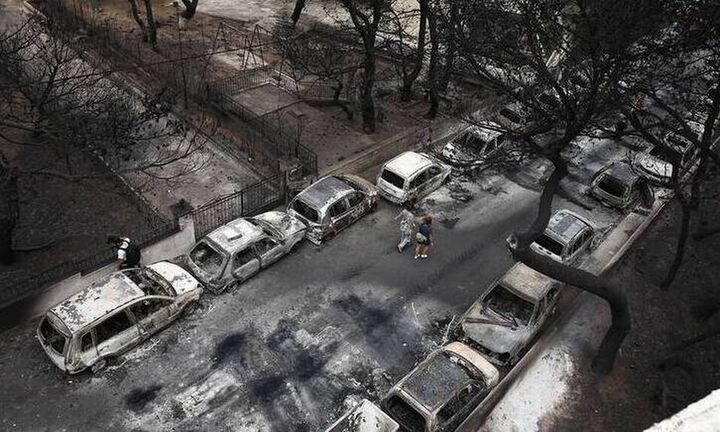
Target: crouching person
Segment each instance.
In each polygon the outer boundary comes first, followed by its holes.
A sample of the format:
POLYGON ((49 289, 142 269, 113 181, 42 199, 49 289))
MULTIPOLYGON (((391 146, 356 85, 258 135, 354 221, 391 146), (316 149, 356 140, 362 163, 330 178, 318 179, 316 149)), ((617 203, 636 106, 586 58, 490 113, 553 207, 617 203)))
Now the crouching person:
POLYGON ((117 249, 116 254, 118 262, 120 261, 119 269, 123 269, 136 267, 139 265, 141 257, 141 250, 136 244, 132 243, 130 239, 126 237, 121 237, 112 235, 108 237, 107 243, 114 245, 117 249))

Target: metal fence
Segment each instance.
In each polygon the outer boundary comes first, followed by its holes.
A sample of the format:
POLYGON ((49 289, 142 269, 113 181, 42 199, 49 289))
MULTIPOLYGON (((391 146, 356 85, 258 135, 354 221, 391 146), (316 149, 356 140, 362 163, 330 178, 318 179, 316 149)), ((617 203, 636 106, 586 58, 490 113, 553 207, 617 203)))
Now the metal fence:
MULTIPOLYGON (((0 308, 33 294, 51 284, 78 273, 84 274, 93 271, 114 261, 115 257, 115 247, 102 247, 90 251, 85 256, 58 264, 39 272, 33 276, 21 279, 0 290, 0 308)), ((141 247, 147 246, 173 234, 180 229, 176 221, 166 221, 163 225, 157 227, 133 237, 132 240, 141 247)))
POLYGON ((191 212, 195 231, 196 239, 200 238, 220 226, 229 222, 234 219, 259 213, 273 208, 284 203, 286 196, 286 174, 283 172, 274 176, 264 179, 237 192, 209 203, 191 212))

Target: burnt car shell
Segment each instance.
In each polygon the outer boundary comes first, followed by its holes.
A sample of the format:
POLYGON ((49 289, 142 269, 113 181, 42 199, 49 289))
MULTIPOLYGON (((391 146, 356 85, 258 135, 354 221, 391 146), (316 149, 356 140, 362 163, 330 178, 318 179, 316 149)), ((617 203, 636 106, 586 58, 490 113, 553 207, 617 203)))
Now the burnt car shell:
POLYGON ((382 400, 381 405, 385 411, 406 430, 428 432, 434 432, 442 430, 452 430, 467 417, 472 410, 479 405, 487 394, 499 381, 499 371, 479 353, 461 342, 452 342, 431 354, 422 362, 395 385, 382 400), (464 406, 459 407, 452 417, 446 418, 443 414, 451 401, 458 397, 460 393, 470 389, 474 392, 464 406))
POLYGON ((132 348, 173 321, 188 304, 199 299, 203 291, 197 280, 177 265, 167 262, 159 262, 144 268, 134 268, 113 273, 105 277, 50 309, 38 327, 37 336, 43 348, 54 364, 67 373, 75 374, 101 361, 108 355, 116 355, 132 348), (128 308, 144 301, 163 301, 166 309, 159 319, 152 321, 152 327, 145 321, 133 322, 127 330, 129 335, 121 343, 113 339, 117 336, 109 336, 105 345, 95 346, 95 329, 110 317, 127 313, 128 308), (81 347, 81 339, 92 333, 92 348, 81 347), (107 347, 108 351, 103 351, 103 347, 107 347))
POLYGON ((634 192, 639 185, 640 178, 632 169, 630 166, 624 163, 613 163, 596 173, 592 182, 590 191, 593 196, 605 205, 615 208, 624 209, 632 205, 635 200, 634 192))
POLYGON ((472 304, 459 321, 462 339, 485 354, 489 361, 499 366, 508 366, 516 362, 519 356, 533 339, 554 308, 557 290, 559 285, 556 281, 532 269, 521 263, 517 263, 491 286, 482 297, 472 304))
POLYGON ((341 175, 329 176, 320 179, 302 191, 291 200, 287 208, 288 213, 299 219, 307 227, 306 238, 315 244, 321 244, 328 236, 333 235, 350 225, 366 214, 375 210, 378 204, 378 197, 377 188, 369 182, 356 175, 345 174, 341 175), (329 213, 330 208, 342 201, 347 199, 356 192, 362 193, 364 197, 361 202, 353 204, 346 201, 347 207, 346 212, 339 216, 343 218, 343 223, 338 223, 334 221, 329 213))

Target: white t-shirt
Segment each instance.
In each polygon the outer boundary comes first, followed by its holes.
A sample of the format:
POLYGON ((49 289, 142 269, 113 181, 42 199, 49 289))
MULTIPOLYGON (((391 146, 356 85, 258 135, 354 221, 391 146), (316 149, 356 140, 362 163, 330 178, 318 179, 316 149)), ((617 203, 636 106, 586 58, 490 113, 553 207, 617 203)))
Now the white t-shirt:
POLYGON ((130 238, 122 238, 122 243, 118 249, 117 254, 117 258, 120 260, 125 261, 126 259, 126 251, 128 247, 130 242, 130 238))

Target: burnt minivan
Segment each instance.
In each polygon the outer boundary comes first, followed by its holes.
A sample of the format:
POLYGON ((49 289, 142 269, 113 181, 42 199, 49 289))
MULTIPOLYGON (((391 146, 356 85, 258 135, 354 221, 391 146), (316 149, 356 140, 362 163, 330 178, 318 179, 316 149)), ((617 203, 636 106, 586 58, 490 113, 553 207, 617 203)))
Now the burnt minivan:
POLYGON ((38 340, 51 361, 64 372, 74 374, 90 368, 95 372, 105 366, 107 359, 117 356, 137 345, 177 319, 188 306, 199 299, 203 289, 195 278, 177 265, 167 262, 158 262, 147 267, 122 270, 109 275, 50 309, 42 320, 37 331, 38 340))

